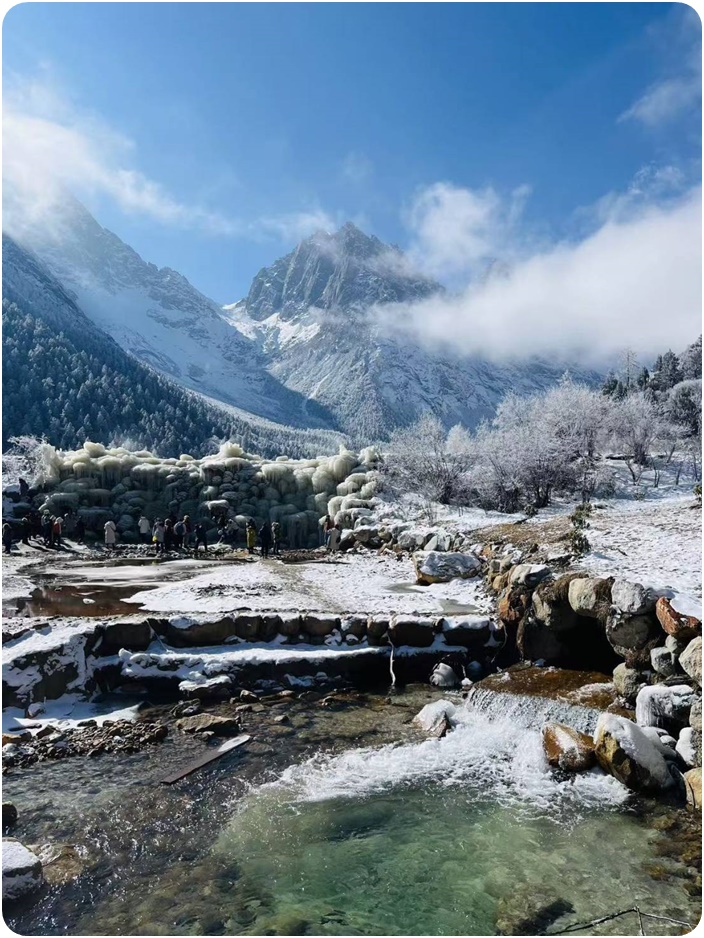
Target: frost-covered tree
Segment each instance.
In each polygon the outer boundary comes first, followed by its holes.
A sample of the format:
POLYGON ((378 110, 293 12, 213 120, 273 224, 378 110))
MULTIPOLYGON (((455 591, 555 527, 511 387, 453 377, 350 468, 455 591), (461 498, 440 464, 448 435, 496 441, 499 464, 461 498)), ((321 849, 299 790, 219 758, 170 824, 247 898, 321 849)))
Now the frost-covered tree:
POLYGON ((702 337, 701 334, 697 340, 680 354, 679 359, 683 380, 694 379, 700 379, 702 376, 702 337))
POLYGON ((428 413, 423 415, 411 426, 397 430, 392 434, 388 448, 388 454, 383 467, 389 488, 398 494, 413 493, 422 497, 425 510, 430 519, 433 515, 433 503, 450 504, 456 499, 461 488, 464 469, 464 459, 448 450, 447 435, 441 422, 434 416, 428 413))

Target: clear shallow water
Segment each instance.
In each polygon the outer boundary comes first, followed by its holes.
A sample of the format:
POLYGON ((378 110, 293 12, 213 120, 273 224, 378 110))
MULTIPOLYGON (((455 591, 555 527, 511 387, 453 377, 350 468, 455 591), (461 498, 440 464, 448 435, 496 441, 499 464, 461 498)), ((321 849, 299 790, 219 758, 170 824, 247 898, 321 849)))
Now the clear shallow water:
MULTIPOLYGON (((77 766, 62 799, 56 790, 44 796, 57 821, 49 830, 79 839, 83 833, 93 858, 82 878, 44 898, 44 905, 12 925, 24 934, 494 934, 512 912, 559 898, 572 902, 575 911, 559 923, 589 919, 638 902, 644 910, 696 922, 697 911, 681 877, 652 878, 649 867, 676 874, 677 864, 656 854, 661 837, 630 809, 624 788, 598 773, 560 782, 545 769, 537 733, 481 714, 465 714, 461 725, 442 740, 423 740, 406 722, 428 697, 420 699, 338 712, 290 710, 290 725, 259 729, 256 749, 171 791, 154 785, 173 753, 166 747, 156 761, 143 753, 128 763, 105 763, 89 788, 90 768, 77 766), (306 759, 306 751, 336 742, 336 751, 306 759), (70 824, 65 802, 75 804, 70 824)), ((623 919, 595 931, 599 934, 637 934, 637 923, 623 919)), ((650 922, 648 934, 676 934, 678 929, 650 922)))

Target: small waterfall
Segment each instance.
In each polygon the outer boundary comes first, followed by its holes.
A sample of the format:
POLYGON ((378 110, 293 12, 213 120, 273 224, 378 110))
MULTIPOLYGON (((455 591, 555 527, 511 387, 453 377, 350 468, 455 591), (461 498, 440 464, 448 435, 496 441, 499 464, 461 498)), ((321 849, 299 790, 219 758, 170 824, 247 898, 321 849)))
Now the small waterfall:
POLYGON ((507 720, 519 727, 538 730, 547 722, 559 722, 585 733, 592 735, 595 729, 600 710, 579 704, 571 704, 563 700, 503 692, 477 686, 471 689, 467 698, 467 705, 470 710, 486 715, 490 720, 507 720))

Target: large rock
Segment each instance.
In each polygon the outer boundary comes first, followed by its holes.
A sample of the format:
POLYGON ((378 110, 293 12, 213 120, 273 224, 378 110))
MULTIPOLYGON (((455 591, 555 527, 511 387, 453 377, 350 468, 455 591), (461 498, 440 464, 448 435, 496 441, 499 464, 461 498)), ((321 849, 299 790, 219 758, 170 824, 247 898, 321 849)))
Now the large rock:
POLYGON ((302 620, 302 631, 307 634, 317 636, 326 636, 330 634, 335 630, 340 628, 340 618, 334 615, 316 614, 306 614, 302 620))
POLYGON ((662 677, 670 677, 676 674, 679 670, 677 657, 665 646, 660 646, 650 650, 650 659, 653 670, 662 677))
POLYGON ((613 582, 611 592, 611 600, 614 607, 624 615, 641 615, 654 611, 656 600, 653 590, 638 583, 616 578, 613 582))
POLYGON ((2 895, 3 901, 14 901, 31 893, 41 886, 43 879, 41 861, 34 853, 14 838, 3 837, 2 846, 2 895))
POLYGON ((664 637, 657 621, 651 616, 623 616, 618 613, 609 614, 606 621, 605 632, 607 640, 617 654, 625 659, 629 667, 648 668, 651 664, 650 655, 651 649, 661 644, 664 637))
POLYGON ((664 790, 672 786, 674 781, 666 760, 654 743, 641 728, 626 718, 609 713, 602 713, 598 721, 594 738, 596 757, 602 768, 631 790, 640 792, 653 793, 664 790))
POLYGON ((583 574, 566 574, 558 579, 548 578, 539 584, 533 593, 532 602, 534 616, 548 628, 556 632, 570 631, 578 625, 580 619, 571 607, 568 600, 569 585, 573 580, 583 578, 583 574))
POLYGON ((683 640, 691 639, 701 634, 701 620, 695 616, 677 611, 675 606, 676 600, 672 601, 665 597, 660 597, 656 603, 656 615, 664 631, 683 640))
POLYGON ((679 663, 682 668, 690 678, 695 681, 698 686, 702 687, 702 638, 699 636, 691 640, 684 651, 680 656, 679 663))
POLYGON ((570 583, 568 589, 568 600, 571 607, 576 614, 606 622, 611 605, 611 586, 613 581, 609 579, 587 577, 574 579, 570 583))
POLYGON ((630 703, 634 703, 641 688, 647 684, 647 674, 637 669, 630 668, 624 663, 615 666, 613 673, 613 680, 614 686, 618 694, 630 703))
POLYGON ((203 713, 181 718, 176 722, 177 728, 186 733, 199 733, 208 732, 217 735, 228 736, 237 735, 241 728, 239 717, 223 717, 208 713, 203 713))
POLYGON ((684 773, 684 778, 687 803, 691 810, 701 811, 702 805, 702 770, 700 766, 684 773))
POLYGON ((421 584, 430 584, 449 581, 456 578, 469 578, 479 575, 481 571, 481 563, 477 557, 469 553, 425 551, 417 551, 413 557, 417 582, 421 584))
POLYGON ((541 661, 551 665, 559 665, 564 663, 568 654, 568 650, 559 633, 548 627, 544 623, 527 616, 519 623, 516 634, 516 646, 523 661, 541 661))
POLYGON ((389 620, 387 616, 380 615, 370 616, 367 621, 367 640, 369 645, 378 646, 387 642, 388 638, 389 620))
POLYGON ((509 586, 522 586, 528 589, 533 589, 543 580, 551 575, 550 569, 547 565, 526 563, 516 565, 510 570, 509 577, 509 586))
POLYGON ((593 739, 589 736, 563 724, 557 723, 548 723, 542 728, 543 748, 549 765, 567 772, 575 773, 587 770, 596 764, 596 758, 593 739))
POLYGON ((418 619, 409 617, 393 616, 388 629, 389 640, 395 645, 406 645, 414 647, 428 647, 433 644, 436 632, 434 620, 426 619, 418 619))
POLYGON ((497 613, 502 622, 509 624, 516 624, 523 619, 530 605, 531 595, 525 588, 520 587, 508 587, 500 596, 497 605, 497 613))
MULTIPOLYGON (((228 638, 236 634, 236 626, 232 618, 228 616, 210 619, 196 619, 185 616, 174 616, 167 621, 165 630, 167 641, 177 647, 194 647, 223 644, 228 638)), ((132 645, 122 645, 126 647, 132 649, 132 645)))
POLYGON ((433 736, 439 737, 444 736, 451 726, 456 707, 448 700, 438 700, 424 706, 414 718, 413 723, 421 729, 433 736))
POLYGON ((694 701, 690 710, 690 725, 701 732, 702 728, 702 701, 701 697, 697 697, 695 701, 694 701))
POLYGON ((446 688, 453 688, 458 686, 460 682, 458 677, 452 666, 444 662, 439 662, 434 668, 430 677, 430 684, 437 687, 446 688))
POLYGON ((680 756, 683 762, 689 767, 694 767, 697 761, 696 754, 696 750, 693 741, 693 736, 695 731, 690 725, 681 729, 676 745, 676 751, 680 756))
POLYGON ((225 674, 203 679, 185 679, 179 683, 179 691, 185 698, 204 700, 221 700, 229 698, 234 688, 234 683, 231 677, 225 674))
POLYGON ((457 645, 476 650, 482 647, 489 640, 491 633, 491 624, 489 618, 478 616, 467 616, 454 618, 445 618, 441 620, 441 627, 445 642, 450 645, 457 645))
POLYGON ((234 629, 236 636, 244 640, 254 642, 258 639, 262 625, 262 618, 260 614, 252 613, 239 613, 234 622, 234 629))
POLYGON ((636 721, 641 726, 653 726, 665 728, 669 730, 678 729, 689 724, 690 710, 697 697, 690 686, 685 684, 670 685, 659 684, 641 688, 636 699, 636 721))

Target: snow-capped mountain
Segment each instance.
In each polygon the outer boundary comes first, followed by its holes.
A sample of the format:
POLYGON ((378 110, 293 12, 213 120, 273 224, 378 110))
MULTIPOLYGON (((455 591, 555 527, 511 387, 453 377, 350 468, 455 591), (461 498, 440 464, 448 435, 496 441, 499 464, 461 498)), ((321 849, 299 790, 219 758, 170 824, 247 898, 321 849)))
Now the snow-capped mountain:
POLYGON ((497 364, 480 358, 433 353, 402 337, 389 335, 380 322, 384 304, 416 301, 443 289, 439 284, 411 272, 402 253, 348 224, 334 234, 318 233, 302 242, 294 251, 257 273, 246 299, 223 308, 239 332, 258 343, 273 374, 289 387, 332 410, 342 430, 362 439, 384 438, 396 426, 414 421, 425 409, 436 413, 448 427, 458 422, 470 427, 493 413, 499 400, 509 391, 525 394, 556 382, 565 366, 534 359, 497 364))
POLYGON ((143 260, 135 251, 98 223, 80 203, 67 196, 61 211, 61 230, 34 227, 23 236, 23 245, 38 255, 93 323, 117 341, 127 351, 188 388, 241 410, 276 421, 302 427, 330 427, 334 422, 321 407, 284 386, 270 374, 256 344, 229 324, 218 305, 195 289, 186 278, 170 268, 160 268, 143 260))

